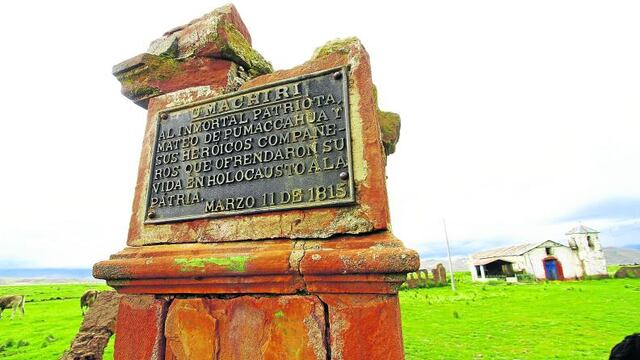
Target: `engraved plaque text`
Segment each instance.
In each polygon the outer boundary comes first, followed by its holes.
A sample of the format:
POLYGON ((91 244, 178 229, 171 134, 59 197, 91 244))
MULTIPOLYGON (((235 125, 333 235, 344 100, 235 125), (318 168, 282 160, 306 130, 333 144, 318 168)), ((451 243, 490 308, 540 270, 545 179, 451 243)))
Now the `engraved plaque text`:
POLYGON ((347 204, 355 202, 351 159, 347 70, 339 68, 288 80, 161 112, 159 116, 150 174, 146 218, 146 223, 154 223, 278 210, 347 204))

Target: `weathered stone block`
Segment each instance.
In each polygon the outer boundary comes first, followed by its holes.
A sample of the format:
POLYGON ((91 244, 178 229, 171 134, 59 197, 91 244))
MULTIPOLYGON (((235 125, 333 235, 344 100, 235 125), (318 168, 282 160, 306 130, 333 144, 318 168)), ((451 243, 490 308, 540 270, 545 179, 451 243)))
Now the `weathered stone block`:
POLYGON ((137 104, 146 108, 150 99, 156 96, 194 86, 207 86, 220 91, 228 90, 238 85, 235 79, 241 79, 237 65, 231 61, 205 58, 197 58, 186 62, 166 57, 145 53, 114 66, 114 74, 121 83, 123 95, 132 100, 137 104))
POLYGON ((149 295, 127 295, 121 299, 118 310, 118 319, 116 329, 115 349, 114 358, 120 360, 139 359, 160 360, 164 359, 164 349, 165 343, 163 331, 164 323, 167 307, 167 301, 163 299, 157 299, 153 296, 149 295))
POLYGON ((379 232, 365 236, 341 236, 326 240, 302 239, 294 241, 286 239, 219 243, 215 244, 179 244, 130 247, 94 266, 94 277, 108 279, 109 284, 122 292, 134 294, 139 293, 173 294, 194 293, 226 294, 230 293, 243 294, 252 293, 291 294, 303 291, 322 293, 356 293, 385 294, 396 293, 400 284, 405 281, 405 273, 415 271, 419 266, 419 257, 415 251, 405 248, 400 241, 389 232, 379 232))
POLYGON ((328 306, 330 337, 331 360, 382 359, 390 359, 399 360, 404 359, 404 355, 399 304, 397 295, 348 295, 344 294, 336 295, 320 295, 321 300, 328 306))
POLYGON ((158 113, 164 109, 211 97, 211 93, 195 87, 172 93, 153 97, 149 103, 148 120, 142 152, 130 226, 128 244, 133 246, 168 243, 199 242, 215 242, 280 238, 325 238, 340 234, 360 234, 389 228, 389 213, 385 177, 386 154, 384 150, 374 87, 371 78, 369 57, 363 45, 355 37, 345 40, 331 42, 316 51, 311 60, 293 69, 278 71, 253 78, 242 85, 240 89, 249 89, 270 83, 337 67, 348 66, 350 118, 353 173, 357 202, 352 205, 337 207, 323 207, 262 213, 249 216, 235 216, 162 224, 144 224, 147 195, 149 188, 150 163, 157 129, 158 113))
POLYGON ((324 338, 324 313, 322 303, 314 296, 297 296, 259 297, 243 296, 231 299, 186 299, 174 300, 169 311, 165 331, 167 338, 167 359, 209 359, 226 360, 257 359, 272 360, 310 359, 326 360, 324 338))
POLYGON ((186 360, 213 359, 218 359, 216 355, 219 351, 217 321, 208 313, 204 303, 207 300, 201 299, 178 299, 173 301, 169 309, 166 319, 165 327, 166 347, 166 359, 186 360))
POLYGON ((113 73, 122 85, 122 94, 146 109, 150 98, 191 87, 208 86, 217 91, 229 91, 234 89, 246 80, 247 76, 255 76, 271 72, 273 67, 258 52, 251 47, 251 38, 234 5, 227 5, 187 24, 173 29, 151 43, 147 52, 125 61, 113 67, 113 73))

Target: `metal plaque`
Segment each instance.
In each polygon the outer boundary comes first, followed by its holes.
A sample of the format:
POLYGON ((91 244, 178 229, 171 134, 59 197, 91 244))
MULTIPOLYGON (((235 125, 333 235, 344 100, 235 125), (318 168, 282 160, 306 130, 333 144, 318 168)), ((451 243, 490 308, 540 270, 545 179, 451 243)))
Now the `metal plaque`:
POLYGON ((347 68, 338 68, 287 80, 160 112, 151 165, 145 223, 155 223, 279 210, 347 204, 355 202, 351 157, 351 143, 349 119, 347 68))

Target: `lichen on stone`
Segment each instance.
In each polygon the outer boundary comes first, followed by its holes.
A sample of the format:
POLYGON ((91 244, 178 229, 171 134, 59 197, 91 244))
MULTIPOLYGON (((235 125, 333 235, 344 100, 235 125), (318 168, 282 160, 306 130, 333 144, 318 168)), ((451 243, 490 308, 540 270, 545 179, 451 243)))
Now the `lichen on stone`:
MULTIPOLYGON (((395 152, 396 145, 399 139, 400 125, 400 116, 396 113, 383 111, 378 107, 377 90, 374 85, 374 97, 380 128, 383 145, 385 152, 387 156, 395 152)), ((330 41, 315 50, 311 60, 322 58, 334 53, 349 54, 355 47, 363 47, 359 39, 355 37, 350 37, 342 39, 338 39, 330 41)), ((358 59, 352 59, 354 62, 358 59)))
POLYGON ((200 258, 178 258, 174 259, 176 265, 181 265, 181 271, 191 271, 197 269, 204 272, 206 264, 213 264, 224 267, 229 271, 244 272, 246 268, 246 263, 250 257, 246 256, 233 256, 231 257, 224 257, 216 258, 218 257, 200 258))
POLYGON ((259 53, 255 50, 238 30, 230 24, 224 24, 227 39, 221 44, 222 56, 228 59, 238 63, 243 66, 248 73, 252 77, 264 74, 271 73, 273 69, 272 65, 259 53))
POLYGON ((328 42, 324 45, 316 49, 312 57, 312 60, 324 57, 328 55, 333 53, 337 53, 348 54, 354 45, 360 45, 359 39, 355 37, 350 37, 342 39, 336 39, 328 42))
POLYGON ((170 34, 162 37, 153 41, 148 48, 147 53, 155 55, 168 57, 173 58, 178 58, 178 38, 176 34, 170 34))
POLYGON ((225 5, 184 26, 179 27, 167 33, 162 37, 153 41, 150 45, 147 53, 175 58, 185 61, 195 57, 203 57, 220 58, 233 61, 242 66, 252 77, 272 72, 273 68, 269 62, 264 59, 260 53, 253 49, 249 38, 239 30, 230 18, 235 10, 231 5, 225 5))
POLYGON ((374 96, 379 124, 380 124, 381 138, 385 152, 385 155, 390 155, 394 153, 399 140, 401 124, 401 119, 399 114, 393 112, 383 111, 379 108, 378 101, 378 94, 377 87, 374 86, 374 96))
POLYGON ((378 110, 378 117, 380 124, 382 139, 383 144, 386 156, 394 153, 399 139, 400 128, 401 122, 400 117, 397 113, 389 112, 378 110))
POLYGON ((115 75, 122 85, 122 93, 129 98, 135 101, 159 95, 163 92, 157 86, 157 82, 167 79, 175 75, 179 70, 179 62, 175 59, 164 56, 149 54, 145 54, 131 62, 129 67, 117 72, 115 75))
POLYGON ((143 98, 155 96, 160 94, 160 90, 157 88, 146 86, 132 86, 130 90, 130 95, 131 93, 132 97, 137 99, 139 98, 143 98))
POLYGON ((161 37, 151 42, 146 52, 114 66, 113 73, 122 85, 122 94, 139 104, 148 102, 148 99, 178 88, 162 85, 181 75, 182 70, 197 67, 203 59, 212 60, 219 60, 225 63, 232 62, 242 69, 233 73, 234 77, 227 82, 231 91, 236 89, 249 78, 273 72, 272 66, 262 55, 252 48, 250 36, 235 7, 229 4, 219 8, 187 24, 175 28, 167 32, 161 37))

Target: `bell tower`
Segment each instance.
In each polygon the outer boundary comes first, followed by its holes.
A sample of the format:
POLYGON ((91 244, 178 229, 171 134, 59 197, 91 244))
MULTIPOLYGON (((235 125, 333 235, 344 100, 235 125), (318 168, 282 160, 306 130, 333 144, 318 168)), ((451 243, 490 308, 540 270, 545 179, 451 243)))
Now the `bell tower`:
POLYGON ((606 261, 599 238, 599 231, 582 225, 580 225, 573 228, 567 232, 569 246, 576 252, 581 266, 582 267, 584 276, 607 276, 607 272, 606 261))

